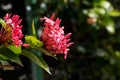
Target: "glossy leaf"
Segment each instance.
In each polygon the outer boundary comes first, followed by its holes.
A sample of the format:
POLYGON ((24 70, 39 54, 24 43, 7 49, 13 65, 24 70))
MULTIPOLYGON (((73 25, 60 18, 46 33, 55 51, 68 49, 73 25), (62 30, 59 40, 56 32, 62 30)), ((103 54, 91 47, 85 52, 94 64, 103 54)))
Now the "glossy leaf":
POLYGON ((43 61, 42 57, 38 56, 31 52, 24 50, 22 50, 22 55, 23 55, 30 59, 41 67, 50 74, 51 74, 51 73, 48 66, 44 60, 43 61))
POLYGON ((0 55, 4 56, 4 58, 7 58, 5 59, 10 60, 22 66, 23 66, 21 61, 18 55, 15 54, 17 53, 15 53, 9 49, 4 47, 3 47, 1 48, 0 49, 0 55))

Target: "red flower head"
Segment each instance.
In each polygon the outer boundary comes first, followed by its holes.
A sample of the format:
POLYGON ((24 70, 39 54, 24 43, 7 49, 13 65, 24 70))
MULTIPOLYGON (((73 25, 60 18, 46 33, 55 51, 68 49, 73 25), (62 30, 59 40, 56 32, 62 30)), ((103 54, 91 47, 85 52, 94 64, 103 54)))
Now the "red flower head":
POLYGON ((72 42, 68 42, 70 41, 69 37, 70 38, 71 33, 68 33, 66 36, 64 33, 64 27, 61 27, 59 26, 61 21, 58 17, 55 21, 53 20, 55 15, 54 13, 51 17, 52 18, 46 18, 48 17, 41 18, 41 20, 45 20, 44 26, 45 26, 42 33, 41 38, 42 42, 43 40, 44 46, 48 51, 49 51, 55 54, 64 54, 64 58, 68 57, 67 56, 68 51, 69 51, 68 47, 69 47, 74 43, 72 42))
POLYGON ((13 44, 17 46, 21 45, 22 44, 23 44, 21 40, 23 36, 22 32, 21 28, 22 30, 22 25, 20 25, 20 24, 22 20, 21 18, 20 20, 18 15, 16 15, 10 16, 12 15, 7 13, 4 18, 4 20, 6 24, 6 26, 2 27, 4 26, 1 27, 0 34, 0 40, 2 44, 13 44))

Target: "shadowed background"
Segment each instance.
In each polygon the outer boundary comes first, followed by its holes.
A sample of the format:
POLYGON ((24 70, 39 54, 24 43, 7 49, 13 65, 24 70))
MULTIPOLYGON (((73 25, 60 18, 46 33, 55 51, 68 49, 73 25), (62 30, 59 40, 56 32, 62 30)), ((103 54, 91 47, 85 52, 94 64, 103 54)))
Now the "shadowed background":
POLYGON ((20 15, 20 16, 23 20, 22 24, 23 26, 23 33, 26 34, 30 34, 31 32, 30 28, 31 26, 32 19, 34 19, 36 28, 38 31, 38 38, 43 27, 43 22, 39 21, 39 18, 46 16, 49 17, 53 14, 51 13, 56 13, 56 17, 62 18, 61 25, 65 27, 65 33, 67 33, 71 32, 72 34, 71 39, 74 43, 74 44, 70 49, 67 60, 63 59, 63 55, 59 55, 57 56, 59 60, 56 60, 48 56, 44 55, 42 55, 48 64, 53 75, 49 75, 49 74, 40 69, 34 64, 27 59, 22 56, 21 56, 24 66, 25 64, 24 68, 17 65, 13 63, 12 64, 16 66, 15 70, 13 71, 2 71, 1 69, 0 76, 4 80, 57 80, 120 80, 120 75, 119 77, 120 71, 120 11, 120 1, 118 0, 65 0, 1 0, 0 3, 0 15, 1 19, 6 13, 11 13, 20 15), (39 70, 37 73, 35 69, 39 70))

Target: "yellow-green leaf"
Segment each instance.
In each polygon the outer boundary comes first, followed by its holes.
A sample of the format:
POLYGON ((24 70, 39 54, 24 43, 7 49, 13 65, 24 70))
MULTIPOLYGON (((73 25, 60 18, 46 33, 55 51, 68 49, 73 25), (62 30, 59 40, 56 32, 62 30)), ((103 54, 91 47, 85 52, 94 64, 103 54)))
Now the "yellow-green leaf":
POLYGON ((114 10, 110 11, 108 14, 111 16, 115 17, 120 16, 120 11, 114 10))
POLYGON ((3 26, 1 27, 6 27, 6 24, 4 20, 0 18, 0 24, 3 26))
POLYGON ((36 32, 34 24, 34 19, 32 22, 32 34, 36 39, 36 32))
POLYGON ((31 46, 33 48, 39 47, 43 46, 43 42, 42 42, 33 36, 25 36, 25 42, 31 46))
POLYGON ((18 55, 22 54, 21 53, 21 46, 8 46, 9 49, 18 55))

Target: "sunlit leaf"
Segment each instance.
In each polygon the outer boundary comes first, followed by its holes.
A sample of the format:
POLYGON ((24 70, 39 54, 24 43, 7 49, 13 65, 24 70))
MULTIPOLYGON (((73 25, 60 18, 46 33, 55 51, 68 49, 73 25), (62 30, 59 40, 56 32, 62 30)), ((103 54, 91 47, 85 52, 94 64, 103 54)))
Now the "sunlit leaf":
POLYGON ((116 56, 120 58, 120 51, 116 51, 115 54, 116 56))
POLYGON ((97 14, 104 15, 106 14, 106 10, 103 8, 101 8, 97 7, 96 9, 96 7, 93 9, 97 14))
POLYGON ((93 9, 89 9, 87 10, 83 10, 83 13, 90 17, 92 17, 97 18, 98 16, 97 12, 93 9))
POLYGON ((115 16, 113 17, 120 16, 120 11, 114 10, 110 11, 108 14, 111 16, 115 16))
POLYGON ((30 59, 41 67, 50 74, 51 74, 51 73, 48 66, 44 60, 43 61, 42 57, 38 56, 31 52, 24 50, 22 50, 22 55, 23 55, 30 59))
POLYGON ((25 36, 25 42, 31 46, 33 48, 39 47, 43 46, 43 42, 39 42, 41 41, 39 40, 33 36, 25 36))
POLYGON ((9 49, 18 55, 22 54, 21 53, 21 46, 8 46, 9 49))
POLYGON ((113 19, 109 18, 111 17, 105 16, 104 17, 102 20, 103 24, 109 33, 113 34, 114 32, 115 34, 115 28, 113 19))
POLYGON ((106 24, 105 25, 108 32, 112 34, 115 33, 115 29, 113 20, 112 19, 108 19, 107 21, 106 19, 106 24))
POLYGON ((106 26, 106 28, 108 32, 113 34, 114 32, 115 34, 115 30, 114 26, 110 25, 106 26))
POLYGON ((1 24, 3 28, 4 26, 5 28, 6 24, 4 20, 0 18, 0 24, 1 24))
POLYGON ((7 60, 10 60, 22 66, 23 66, 21 61, 19 57, 20 56, 15 55, 17 54, 15 53, 9 49, 4 47, 0 48, 0 55, 4 56, 7 60))
POLYGON ((93 5, 96 7, 101 7, 107 10, 109 10, 113 9, 113 8, 110 2, 105 0, 94 0, 93 5))

